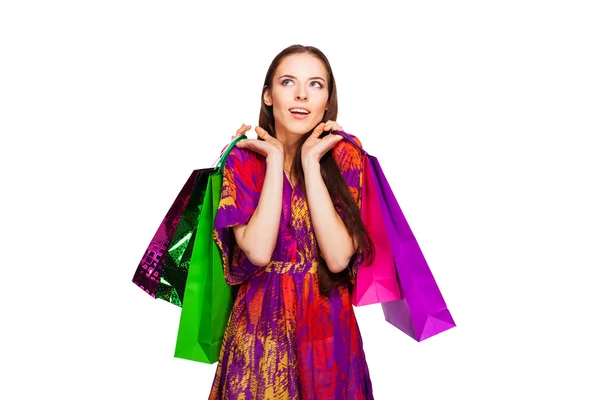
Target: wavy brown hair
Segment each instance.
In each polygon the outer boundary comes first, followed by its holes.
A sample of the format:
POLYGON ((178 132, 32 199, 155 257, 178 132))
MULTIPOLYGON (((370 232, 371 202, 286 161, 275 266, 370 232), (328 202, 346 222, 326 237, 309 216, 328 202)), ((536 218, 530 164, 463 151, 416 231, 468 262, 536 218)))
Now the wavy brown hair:
MULTIPOLYGON (((344 222, 351 236, 358 245, 358 250, 351 259, 349 265, 353 264, 359 256, 367 265, 371 263, 374 253, 373 243, 363 223, 360 211, 333 156, 333 151, 331 150, 320 159, 321 175, 334 203, 347 217, 344 222)), ((308 53, 320 59, 327 71, 328 91, 328 105, 321 122, 337 120, 338 108, 337 91, 334 77, 331 66, 326 56, 318 49, 312 46, 292 45, 281 51, 273 60, 267 71, 261 95, 261 104, 259 120, 259 125, 268 132, 271 136, 276 137, 273 107, 265 104, 264 95, 267 90, 271 91, 275 71, 285 57, 292 54, 308 53)), ((320 293, 325 296, 329 296, 330 290, 341 285, 351 285, 350 276, 348 267, 339 273, 331 273, 318 250, 318 280, 320 293)), ((300 148, 313 132, 314 127, 298 141, 298 145, 292 165, 290 175, 297 179, 299 185, 306 191, 300 148)))

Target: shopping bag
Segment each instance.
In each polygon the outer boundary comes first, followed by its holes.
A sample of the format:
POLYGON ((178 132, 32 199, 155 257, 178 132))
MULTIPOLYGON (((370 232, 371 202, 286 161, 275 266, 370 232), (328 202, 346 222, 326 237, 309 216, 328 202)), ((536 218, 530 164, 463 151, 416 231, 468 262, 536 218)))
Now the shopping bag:
POLYGON ((373 178, 368 156, 364 153, 362 165, 363 171, 361 204, 361 218, 372 240, 375 252, 373 263, 361 265, 357 272, 356 282, 352 290, 352 302, 354 306, 360 306, 398 300, 402 299, 391 246, 385 230, 383 219, 376 190, 375 182, 373 178))
POLYGON ((192 195, 193 190, 200 171, 194 170, 190 175, 160 225, 145 252, 134 274, 132 281, 144 291, 154 297, 156 297, 160 284, 167 250, 173 239, 177 230, 179 223, 192 195))
POLYGON ((213 173, 214 167, 194 170, 170 209, 142 258, 134 275, 133 281, 153 297, 162 299, 178 306, 182 303, 192 249, 199 216, 199 207, 204 199, 204 195, 208 181, 208 176, 213 173))
POLYGON ((438 286, 413 233, 397 201, 376 157, 369 155, 359 146, 344 131, 335 131, 356 145, 368 158, 377 193, 386 231, 394 257, 396 269, 403 297, 401 300, 381 303, 386 320, 412 338, 421 341, 456 326, 438 286))
POLYGON ((200 214, 199 210, 204 200, 210 174, 213 172, 213 168, 196 169, 197 175, 190 199, 186 207, 183 212, 172 240, 169 245, 163 261, 163 267, 158 289, 156 294, 156 298, 160 298, 178 306, 182 305, 192 251, 196 235, 196 231, 200 214))
POLYGON ((238 141, 247 138, 244 134, 234 140, 223 154, 218 164, 209 176, 204 199, 202 203, 187 278, 177 337, 175 352, 175 357, 211 364, 218 360, 224 333, 233 305, 234 294, 237 288, 227 284, 224 275, 222 260, 219 250, 213 238, 214 223, 221 194, 223 179, 223 168, 228 154, 238 141))

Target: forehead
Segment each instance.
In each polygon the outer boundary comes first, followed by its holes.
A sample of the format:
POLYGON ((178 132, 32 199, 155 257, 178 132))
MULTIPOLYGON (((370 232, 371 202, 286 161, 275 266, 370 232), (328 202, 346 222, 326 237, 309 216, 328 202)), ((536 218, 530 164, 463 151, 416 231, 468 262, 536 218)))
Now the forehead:
POLYGON ((275 75, 275 79, 282 75, 292 75, 298 78, 320 77, 326 80, 327 78, 327 71, 323 62, 317 57, 308 53, 303 53, 299 54, 294 54, 286 56, 277 67, 275 75))

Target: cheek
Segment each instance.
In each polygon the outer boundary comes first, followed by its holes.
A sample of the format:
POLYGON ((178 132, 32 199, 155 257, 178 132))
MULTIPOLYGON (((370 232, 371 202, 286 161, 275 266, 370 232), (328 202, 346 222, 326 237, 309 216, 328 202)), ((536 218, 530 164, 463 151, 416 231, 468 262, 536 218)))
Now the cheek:
POLYGON ((327 106, 327 100, 328 100, 327 96, 323 96, 325 97, 319 101, 317 108, 319 111, 319 115, 320 113, 322 117, 323 116, 326 110, 327 106))
POLYGON ((275 120, 281 120, 285 118, 286 116, 286 115, 281 107, 274 106, 273 109, 273 116, 275 120))
POLYGON ((328 91, 323 91, 322 93, 321 91, 321 96, 319 98, 323 109, 325 109, 327 105, 329 97, 329 95, 328 91))
POLYGON ((271 97, 272 101, 274 107, 285 107, 287 102, 289 102, 289 98, 293 96, 292 95, 286 88, 279 87, 275 87, 272 91, 271 97))
POLYGON ((281 99, 281 97, 274 93, 272 97, 272 102, 273 112, 275 116, 279 116, 287 106, 286 105, 281 99))

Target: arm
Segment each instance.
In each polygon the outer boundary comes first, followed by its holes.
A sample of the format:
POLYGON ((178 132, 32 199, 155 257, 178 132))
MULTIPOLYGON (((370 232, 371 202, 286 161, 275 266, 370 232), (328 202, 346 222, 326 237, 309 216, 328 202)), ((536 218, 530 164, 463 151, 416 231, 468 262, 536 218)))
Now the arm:
MULTIPOLYGON (((237 143, 237 147, 252 150, 266 157, 266 174, 257 207, 247 224, 240 224, 233 228, 236 241, 241 250, 245 253, 250 262, 257 266, 265 266, 269 263, 276 244, 279 228, 282 205, 283 181, 283 168, 284 156, 282 144, 276 139, 271 136, 262 128, 255 127, 257 134, 262 140, 247 139, 237 143)), ((237 134, 243 133, 251 127, 243 124, 237 134)))
POLYGON ((233 228, 235 237, 238 245, 248 258, 252 264, 259 266, 266 266, 269 262, 274 251, 279 228, 282 205, 283 177, 283 157, 275 153, 267 157, 267 163, 266 174, 257 208, 247 224, 238 225, 233 228))
POLYGON ((318 160, 312 159, 303 163, 309 209, 316 238, 324 258, 330 271, 334 273, 338 273, 344 270, 348 265, 356 250, 356 246, 340 216, 334 206, 329 193, 320 173, 320 164, 318 160))

